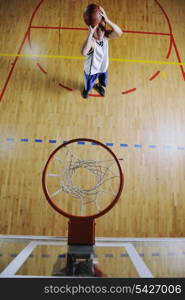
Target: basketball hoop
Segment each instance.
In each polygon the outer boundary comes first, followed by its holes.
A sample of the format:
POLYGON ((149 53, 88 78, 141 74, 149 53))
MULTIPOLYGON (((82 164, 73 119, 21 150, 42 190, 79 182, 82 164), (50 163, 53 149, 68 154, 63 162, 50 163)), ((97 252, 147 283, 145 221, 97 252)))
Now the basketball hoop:
POLYGON ((119 160, 113 152, 104 144, 92 139, 81 138, 71 140, 62 144, 51 153, 43 170, 42 183, 45 195, 50 205, 58 212, 69 219, 68 244, 94 244, 95 234, 94 223, 94 219, 103 215, 109 211, 116 203, 120 197, 123 187, 124 179, 119 160))

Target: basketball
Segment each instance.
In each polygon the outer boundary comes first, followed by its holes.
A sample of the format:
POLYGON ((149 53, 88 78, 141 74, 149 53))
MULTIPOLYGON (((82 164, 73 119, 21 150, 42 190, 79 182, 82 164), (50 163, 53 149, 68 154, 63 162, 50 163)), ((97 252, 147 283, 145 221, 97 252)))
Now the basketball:
POLYGON ((100 13, 100 9, 98 5, 94 4, 90 4, 85 8, 83 16, 85 22, 88 26, 92 26, 93 27, 100 23, 102 19, 102 17, 100 13))

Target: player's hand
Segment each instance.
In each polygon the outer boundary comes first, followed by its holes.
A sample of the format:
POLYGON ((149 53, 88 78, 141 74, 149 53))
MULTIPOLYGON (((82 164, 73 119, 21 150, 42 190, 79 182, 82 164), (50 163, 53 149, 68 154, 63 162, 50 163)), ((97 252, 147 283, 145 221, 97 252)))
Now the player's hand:
POLYGON ((100 13, 103 18, 104 18, 105 22, 109 21, 108 20, 107 14, 106 13, 104 9, 100 6, 99 5, 100 11, 100 13))
POLYGON ((91 26, 89 26, 89 30, 91 34, 95 34, 94 33, 96 30, 98 26, 98 23, 97 25, 93 27, 91 26))

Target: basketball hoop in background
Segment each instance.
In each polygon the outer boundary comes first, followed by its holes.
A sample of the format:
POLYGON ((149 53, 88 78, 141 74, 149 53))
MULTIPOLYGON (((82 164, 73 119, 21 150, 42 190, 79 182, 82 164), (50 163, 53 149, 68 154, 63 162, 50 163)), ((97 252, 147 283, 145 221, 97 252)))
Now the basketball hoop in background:
POLYGON ((68 245, 94 245, 95 241, 95 219, 107 213, 116 204, 122 193, 124 182, 124 178, 120 163, 113 151, 104 144, 92 139, 81 138, 71 140, 62 144, 51 153, 43 170, 42 181, 43 189, 46 197, 50 205, 58 212, 69 219, 68 236, 68 245))

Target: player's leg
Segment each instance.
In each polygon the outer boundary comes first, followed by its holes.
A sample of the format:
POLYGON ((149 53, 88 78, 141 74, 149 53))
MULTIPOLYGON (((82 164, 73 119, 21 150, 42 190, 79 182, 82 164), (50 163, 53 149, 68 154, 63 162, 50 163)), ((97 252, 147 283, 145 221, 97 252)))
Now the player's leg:
POLYGON ((84 72, 84 89, 82 93, 82 97, 84 98, 88 98, 88 95, 91 90, 93 87, 96 80, 98 76, 98 74, 88 75, 84 72))
POLYGON ((106 87, 107 86, 108 78, 108 72, 103 72, 105 73, 100 73, 99 77, 98 80, 99 78, 99 82, 102 86, 106 87))
POLYGON ((106 89, 102 88, 107 86, 108 77, 108 73, 106 72, 104 73, 99 73, 98 80, 100 81, 94 86, 95 88, 101 96, 104 96, 105 94, 105 90, 106 89))

